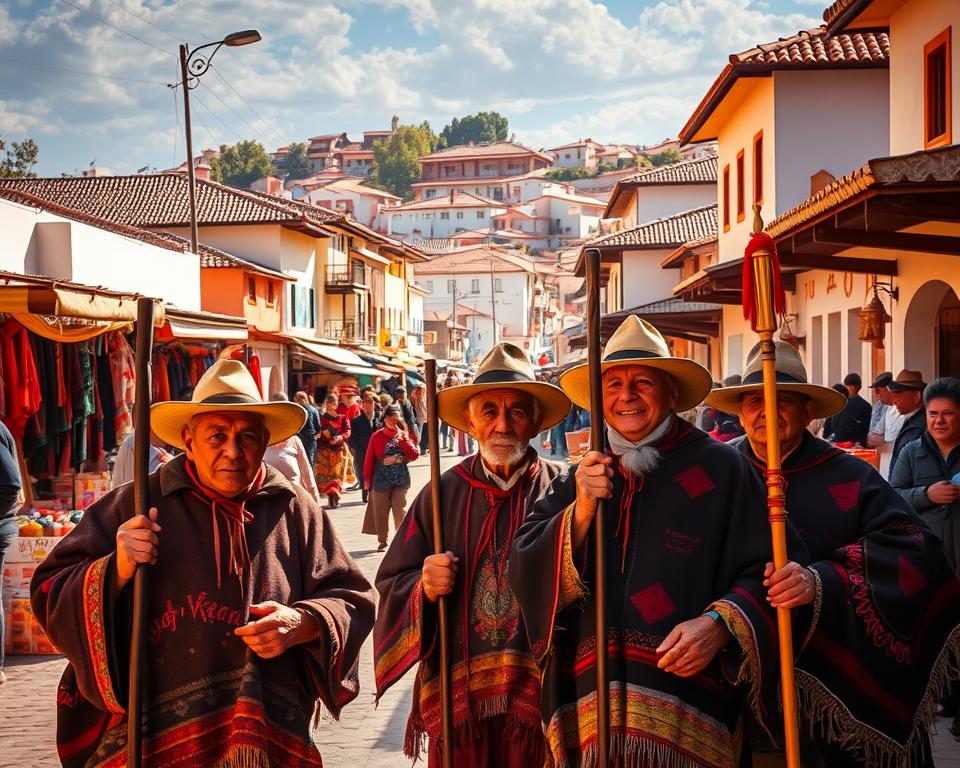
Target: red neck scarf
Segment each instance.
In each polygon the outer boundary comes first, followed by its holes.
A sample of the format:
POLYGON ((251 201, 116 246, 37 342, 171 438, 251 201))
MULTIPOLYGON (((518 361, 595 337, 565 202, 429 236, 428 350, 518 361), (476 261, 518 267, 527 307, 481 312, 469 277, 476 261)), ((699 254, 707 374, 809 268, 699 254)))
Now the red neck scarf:
POLYGON ((236 574, 242 591, 245 591, 244 577, 250 562, 250 558, 246 540, 244 524, 253 521, 253 515, 245 507, 245 503, 261 490, 265 472, 262 463, 251 486, 240 496, 232 498, 225 497, 202 483, 198 477, 194 463, 188 459, 185 463, 186 472, 193 485, 191 494, 210 508, 214 541, 213 546, 215 559, 218 589, 221 585, 220 529, 219 520, 223 521, 226 529, 229 545, 230 559, 228 565, 228 574, 236 574))

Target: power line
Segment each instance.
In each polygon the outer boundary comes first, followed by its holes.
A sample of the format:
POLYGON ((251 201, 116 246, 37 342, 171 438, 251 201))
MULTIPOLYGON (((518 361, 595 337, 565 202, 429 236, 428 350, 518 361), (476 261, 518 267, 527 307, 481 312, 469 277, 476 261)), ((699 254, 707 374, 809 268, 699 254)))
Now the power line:
POLYGON ((155 85, 166 85, 165 81, 151 80, 122 76, 101 74, 87 71, 52 65, 36 63, 27 63, 22 60, 0 56, 0 61, 16 64, 22 64, 31 68, 38 68, 56 71, 61 71, 90 77, 110 80, 123 81, 155 85))
POLYGON ((103 24, 149 47, 168 55, 173 56, 172 52, 162 48, 110 22, 75 4, 69 0, 60 0, 65 4, 103 24))
POLYGON ((133 12, 115 0, 106 0, 112 5, 136 19, 160 32, 178 43, 186 42, 194 45, 193 41, 183 39, 168 32, 147 19, 133 12))
POLYGON ((201 81, 198 80, 199 85, 212 95, 234 115, 245 124, 254 132, 254 136, 262 132, 262 129, 257 128, 235 110, 218 94, 207 86, 201 81))
POLYGON ((237 139, 241 141, 245 140, 243 136, 239 134, 236 130, 231 127, 214 111, 195 96, 190 103, 197 104, 205 110, 214 118, 230 133, 237 137, 237 139))
POLYGON ((278 128, 276 124, 268 120, 245 99, 226 79, 211 63, 211 68, 219 79, 259 118, 261 122, 271 130, 273 136, 282 135, 282 131, 278 128))
POLYGON ((220 143, 217 140, 199 112, 197 112, 196 117, 199 122, 206 132, 214 148, 218 148, 220 143))

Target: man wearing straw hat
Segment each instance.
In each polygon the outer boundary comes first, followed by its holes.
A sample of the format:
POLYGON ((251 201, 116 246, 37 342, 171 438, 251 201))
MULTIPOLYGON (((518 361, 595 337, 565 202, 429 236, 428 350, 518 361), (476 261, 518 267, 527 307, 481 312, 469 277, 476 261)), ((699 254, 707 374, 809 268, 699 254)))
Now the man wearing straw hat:
MULTIPOLYGON (((509 573, 536 659, 543 666, 542 715, 555 766, 596 766, 597 758, 595 605, 593 591, 594 516, 599 500, 605 499, 609 640, 610 759, 612 765, 670 768, 737 767, 745 757, 739 699, 744 694, 762 722, 768 720, 761 692, 775 684, 777 644, 772 612, 765 605, 761 574, 772 553, 763 488, 743 456, 675 415, 699 404, 711 389, 711 375, 695 361, 672 357, 661 334, 647 322, 630 315, 610 338, 602 355, 603 415, 609 452, 588 452, 575 471, 555 481, 517 533, 509 573)), ((588 367, 580 366, 565 372, 559 384, 577 405, 590 408, 588 367)))
MULTIPOLYGON (((779 434, 786 487, 786 508, 814 560, 806 569, 793 562, 775 572, 772 563, 765 568, 771 604, 793 609, 813 605, 814 622, 795 662, 801 714, 811 726, 825 765, 835 768, 858 765, 930 766, 927 727, 936 714, 936 705, 956 675, 960 652, 960 587, 936 537, 871 465, 813 436, 806 428, 811 420, 836 414, 846 406, 846 397, 830 388, 808 383, 801 357, 791 345, 778 341, 776 347, 779 434)), ((738 415, 747 435, 732 443, 763 477, 768 445, 759 344, 748 357, 742 385, 713 391, 705 402, 721 411, 738 415)))
POLYGON ((374 633, 378 698, 419 660, 417 678, 403 751, 414 758, 429 739, 428 766, 439 765, 442 761, 436 602, 445 594, 451 626, 450 651, 453 700, 454 764, 458 768, 535 768, 543 765, 544 747, 539 711, 539 674, 514 594, 505 576, 512 537, 534 503, 560 470, 558 465, 541 460, 528 442, 541 431, 563 420, 569 409, 569 400, 558 387, 537 381, 526 353, 510 343, 497 344, 481 362, 472 384, 449 387, 439 393, 439 416, 453 428, 475 436, 480 451, 444 473, 439 482, 445 554, 433 555, 430 485, 424 488, 413 504, 386 553, 376 579, 381 601, 374 633))
POLYGON ((33 611, 69 662, 58 691, 58 748, 64 766, 124 764, 131 583, 136 568, 149 564, 145 601, 143 732, 144 766, 180 765, 229 766, 322 766, 312 736, 321 703, 335 716, 358 694, 357 658, 373 622, 374 595, 313 498, 261 461, 266 447, 296 434, 305 420, 303 407, 289 402, 263 402, 251 375, 239 361, 219 360, 199 380, 191 402, 159 402, 151 408, 151 429, 164 441, 185 451, 148 477, 150 517, 134 516, 133 484, 120 486, 88 509, 82 521, 36 571, 31 587, 33 611))

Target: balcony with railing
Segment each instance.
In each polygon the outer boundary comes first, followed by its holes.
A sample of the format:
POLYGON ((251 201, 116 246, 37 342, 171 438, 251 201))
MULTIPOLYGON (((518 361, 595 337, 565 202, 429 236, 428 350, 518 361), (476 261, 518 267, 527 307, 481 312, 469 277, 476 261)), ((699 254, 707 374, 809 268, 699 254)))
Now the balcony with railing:
POLYGON ((327 339, 347 340, 350 341, 363 340, 363 334, 364 330, 353 318, 344 320, 340 319, 326 320, 324 322, 323 337, 327 339))
POLYGON ((350 264, 328 263, 326 267, 326 287, 327 293, 350 293, 370 288, 366 267, 363 262, 353 260, 350 264))

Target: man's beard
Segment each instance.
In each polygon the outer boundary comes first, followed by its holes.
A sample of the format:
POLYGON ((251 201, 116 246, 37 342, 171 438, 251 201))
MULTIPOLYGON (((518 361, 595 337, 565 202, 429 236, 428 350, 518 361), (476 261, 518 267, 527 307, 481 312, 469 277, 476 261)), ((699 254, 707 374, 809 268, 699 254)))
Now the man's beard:
POLYGON ((481 457, 490 466, 501 466, 512 467, 519 463, 525 455, 527 450, 527 444, 515 438, 501 435, 495 439, 481 444, 479 450, 481 457))
POLYGON ((660 452, 651 446, 647 445, 643 445, 637 448, 628 448, 621 456, 621 464, 625 470, 636 477, 640 477, 656 468, 661 458, 660 452))

